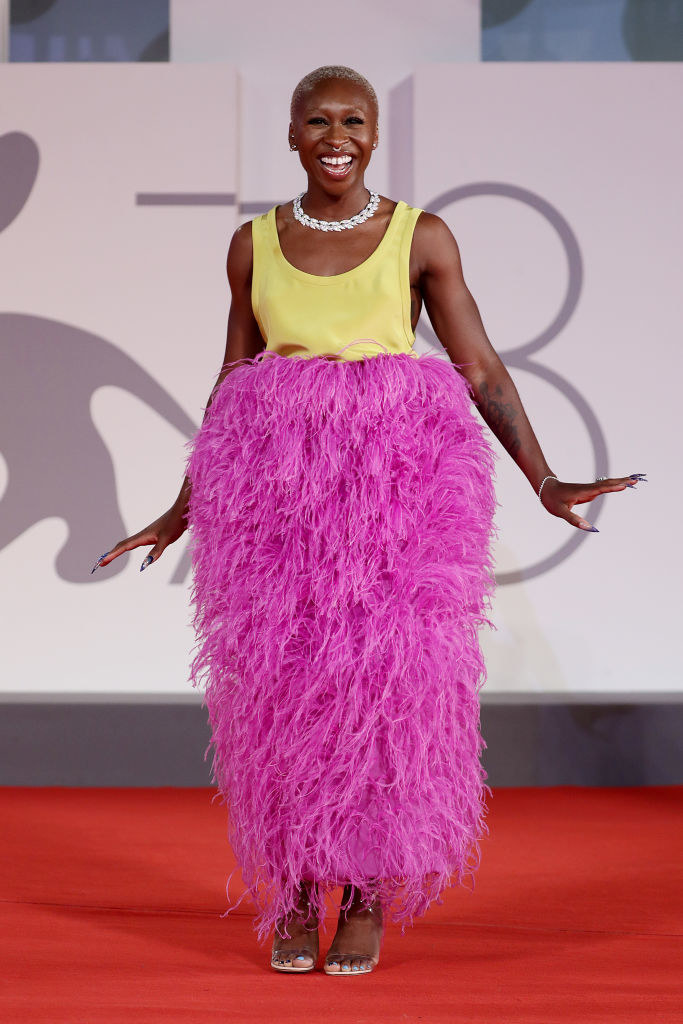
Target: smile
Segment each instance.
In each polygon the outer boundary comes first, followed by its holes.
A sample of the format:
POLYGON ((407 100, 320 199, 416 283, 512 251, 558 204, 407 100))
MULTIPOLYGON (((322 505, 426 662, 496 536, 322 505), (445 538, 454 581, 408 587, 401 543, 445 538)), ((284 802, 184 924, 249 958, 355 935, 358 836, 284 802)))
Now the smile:
POLYGON ((347 155, 337 156, 322 156, 319 159, 327 175, 336 178, 341 178, 347 175, 353 163, 352 155, 347 155))

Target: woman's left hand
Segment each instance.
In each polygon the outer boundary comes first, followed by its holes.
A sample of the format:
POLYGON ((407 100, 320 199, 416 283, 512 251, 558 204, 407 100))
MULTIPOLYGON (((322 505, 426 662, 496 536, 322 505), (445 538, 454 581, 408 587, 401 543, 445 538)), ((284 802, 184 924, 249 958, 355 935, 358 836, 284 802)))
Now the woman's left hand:
POLYGON ((584 484, 563 482, 551 477, 542 486, 541 501, 546 510, 557 517, 562 518, 577 528, 590 532, 600 532, 585 519, 571 511, 574 505, 590 502, 603 493, 610 493, 635 487, 640 481, 647 482, 645 473, 635 473, 623 478, 607 478, 584 484))

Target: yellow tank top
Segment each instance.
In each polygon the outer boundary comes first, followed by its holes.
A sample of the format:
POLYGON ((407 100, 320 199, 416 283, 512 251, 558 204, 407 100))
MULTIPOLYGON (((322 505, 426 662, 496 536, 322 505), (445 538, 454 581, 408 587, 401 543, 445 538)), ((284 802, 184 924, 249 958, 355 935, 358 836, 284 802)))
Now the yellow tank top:
POLYGON ((299 270, 285 259, 280 246, 274 207, 252 222, 253 255, 252 308, 268 350, 289 356, 309 357, 324 355, 354 360, 386 352, 416 354, 412 349, 415 339, 411 324, 409 266, 412 237, 421 210, 398 201, 380 244, 362 264, 346 272, 331 276, 317 276, 299 270))

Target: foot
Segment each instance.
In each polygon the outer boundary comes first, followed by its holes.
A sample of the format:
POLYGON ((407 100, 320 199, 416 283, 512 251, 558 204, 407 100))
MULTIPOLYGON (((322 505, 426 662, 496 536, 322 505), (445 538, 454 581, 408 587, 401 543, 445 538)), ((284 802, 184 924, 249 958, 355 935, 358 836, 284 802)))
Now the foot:
POLYGON ((325 960, 324 973, 348 975, 370 973, 378 963, 383 927, 383 917, 381 903, 376 899, 369 907, 361 903, 357 888, 353 890, 353 900, 345 915, 343 907, 347 903, 352 887, 346 885, 336 933, 325 960))
POLYGON ((310 906, 308 890, 302 883, 298 906, 288 915, 278 920, 274 937, 271 955, 271 966, 277 970, 287 972, 309 971, 313 969, 317 961, 319 951, 318 922, 310 906), (285 928, 289 932, 290 938, 284 937, 285 928))

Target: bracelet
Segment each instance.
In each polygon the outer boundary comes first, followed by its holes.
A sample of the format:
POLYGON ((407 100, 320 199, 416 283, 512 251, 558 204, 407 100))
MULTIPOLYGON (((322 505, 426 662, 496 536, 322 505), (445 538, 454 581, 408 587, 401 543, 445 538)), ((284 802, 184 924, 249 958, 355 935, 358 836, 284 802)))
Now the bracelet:
POLYGON ((547 475, 542 481, 540 485, 537 493, 540 501, 541 499, 541 493, 543 486, 548 479, 559 479, 553 475, 547 475))

